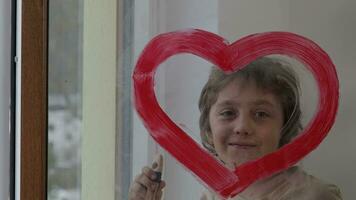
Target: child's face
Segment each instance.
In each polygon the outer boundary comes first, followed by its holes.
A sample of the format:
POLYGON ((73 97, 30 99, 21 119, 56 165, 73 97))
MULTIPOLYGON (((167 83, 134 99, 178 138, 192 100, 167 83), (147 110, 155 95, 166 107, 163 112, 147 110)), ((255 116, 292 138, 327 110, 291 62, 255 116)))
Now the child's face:
POLYGON ((219 92, 217 100, 211 108, 209 115, 209 120, 212 134, 212 142, 217 153, 220 159, 227 164, 228 167, 233 168, 245 162, 254 160, 260 157, 276 150, 279 144, 281 129, 283 125, 283 113, 282 106, 275 95, 271 93, 258 88, 254 81, 244 81, 235 79, 219 92))

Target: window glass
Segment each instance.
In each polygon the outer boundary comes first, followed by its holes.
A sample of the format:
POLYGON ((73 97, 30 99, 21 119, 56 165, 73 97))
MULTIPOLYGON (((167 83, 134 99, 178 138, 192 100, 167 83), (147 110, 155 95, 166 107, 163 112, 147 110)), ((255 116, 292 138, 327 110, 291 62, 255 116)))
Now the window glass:
MULTIPOLYGON (((353 109, 350 103, 354 96, 351 92, 352 79, 350 77, 352 63, 350 59, 354 57, 355 47, 351 34, 356 31, 352 25, 355 20, 351 10, 356 6, 354 2, 350 1, 336 2, 326 1, 289 1, 273 0, 269 2, 236 0, 218 2, 197 0, 191 1, 180 1, 167 0, 163 1, 152 1, 144 3, 135 0, 135 15, 133 41, 135 60, 149 40, 161 33, 190 28, 197 28, 209 31, 219 35, 232 42, 250 34, 271 31, 286 31, 296 33, 306 37, 320 45, 329 55, 336 66, 339 78, 341 95, 339 111, 334 126, 327 137, 316 150, 312 152, 297 164, 309 173, 321 179, 334 184, 340 188, 345 199, 350 198, 354 195, 351 186, 354 178, 346 178, 351 175, 355 177, 353 170, 348 166, 353 166, 353 157, 348 149, 353 145, 343 145, 352 135, 352 129, 345 129, 340 127, 350 127, 351 122, 349 119, 353 109), (342 171, 336 169, 340 163, 344 166, 342 171), (329 163, 332 156, 333 161, 329 163)), ((212 64, 196 56, 184 54, 173 56, 161 64, 156 75, 155 92, 161 106, 180 128, 187 132, 196 142, 200 142, 199 128, 197 123, 199 116, 197 101, 202 86, 205 82, 212 64)), ((133 118, 133 128, 132 177, 140 173, 142 167, 151 163, 155 153, 163 153, 165 164, 163 179, 168 183, 164 191, 164 197, 170 199, 199 199, 201 191, 206 189, 192 175, 173 158, 163 150, 148 136, 139 118, 133 118)), ((310 73, 302 64, 291 58, 285 58, 292 63, 299 76, 301 84, 301 95, 302 125, 308 128, 308 123, 314 115, 317 109, 318 93, 315 81, 310 73)))
POLYGON ((82 120, 82 59, 83 43, 82 39, 83 23, 83 8, 81 0, 75 1, 50 1, 49 6, 49 27, 48 58, 48 159, 48 199, 54 200, 75 199, 80 199, 81 179, 81 142, 82 120))
POLYGON ((119 36, 117 29, 117 21, 118 17, 117 10, 118 5, 116 0, 103 1, 49 1, 48 80, 48 194, 48 199, 58 200, 77 199, 95 200, 100 199, 115 199, 116 193, 115 181, 120 182, 122 173, 116 173, 116 165, 119 169, 121 151, 115 147, 120 137, 120 132, 115 129, 120 127, 120 117, 116 117, 119 102, 116 97, 117 93, 117 71, 118 65, 117 40, 119 36))
MULTIPOLYGON (((296 33, 306 37, 320 45, 330 56, 336 66, 339 78, 341 95, 339 111, 333 128, 321 145, 297 164, 307 172, 340 188, 345 200, 355 196, 352 186, 355 185, 356 175, 353 169, 356 162, 351 154, 354 138, 351 123, 353 107, 351 103, 355 98, 352 91, 354 69, 352 68, 356 45, 353 39, 356 30, 354 26, 355 18, 352 12, 356 6, 352 0, 345 0, 341 2, 316 0, 312 2, 305 0, 297 1, 273 0, 264 2, 253 0, 180 0, 119 1, 111 0, 103 2, 69 1, 50 1, 49 30, 48 153, 48 199, 100 199, 127 199, 130 186, 143 167, 151 164, 157 152, 164 155, 163 179, 167 182, 163 197, 171 200, 198 199, 207 188, 183 166, 151 138, 133 106, 131 76, 136 62, 145 46, 151 39, 159 34, 176 30, 197 28, 205 30, 221 36, 231 43, 245 36, 256 33, 272 31, 286 31, 296 33)), ((180 54, 171 57, 161 64, 155 76, 155 94, 161 107, 175 123, 197 143, 201 145, 198 102, 200 92, 208 78, 212 63, 194 55, 180 54)), ((317 109, 318 93, 315 81, 311 74, 302 63, 292 58, 279 55, 273 55, 291 62, 300 79, 301 94, 302 126, 307 128, 317 109)))

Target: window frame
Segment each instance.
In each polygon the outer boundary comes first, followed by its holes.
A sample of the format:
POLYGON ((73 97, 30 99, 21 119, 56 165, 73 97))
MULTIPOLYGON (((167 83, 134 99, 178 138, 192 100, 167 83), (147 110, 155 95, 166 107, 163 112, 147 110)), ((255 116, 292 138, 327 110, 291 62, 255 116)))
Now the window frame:
MULTIPOLYGON (((18 174, 20 182, 20 187, 19 191, 15 191, 14 199, 39 200, 46 200, 48 195, 47 186, 48 170, 47 166, 48 156, 47 148, 48 142, 48 34, 49 12, 49 0, 23 0, 21 7, 21 31, 21 45, 20 65, 21 70, 20 74, 21 78, 21 97, 16 101, 20 101, 21 108, 17 111, 20 113, 20 120, 16 122, 20 124, 20 132, 21 138, 16 138, 20 143, 20 147, 16 147, 20 152, 20 163, 14 163, 14 165, 20 168, 20 174, 18 174)), ((116 164, 120 166, 120 161, 116 164)), ((118 176, 119 180, 122 177, 118 176)))
POLYGON ((20 177, 20 198, 28 200, 43 200, 47 199, 47 63, 48 55, 47 51, 48 27, 48 0, 22 0, 21 19, 21 32, 22 36, 21 41, 21 108, 21 121, 19 122, 21 127, 21 136, 20 177))
POLYGON ((9 118, 10 122, 10 168, 9 191, 9 196, 10 200, 15 199, 15 182, 16 172, 15 168, 16 148, 16 143, 15 130, 16 122, 15 124, 16 118, 16 63, 16 44, 17 46, 16 37, 16 33, 17 27, 16 29, 17 11, 17 4, 16 0, 12 0, 11 3, 11 57, 8 59, 11 59, 11 65, 10 74, 11 78, 10 83, 10 114, 9 118))

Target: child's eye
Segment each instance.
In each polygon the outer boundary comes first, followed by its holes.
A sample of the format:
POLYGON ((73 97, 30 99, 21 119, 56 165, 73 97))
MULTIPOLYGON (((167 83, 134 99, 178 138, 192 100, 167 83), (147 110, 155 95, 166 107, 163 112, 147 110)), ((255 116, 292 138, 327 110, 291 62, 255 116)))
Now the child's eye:
POLYGON ((264 119, 270 117, 269 113, 265 111, 257 111, 254 113, 254 117, 257 119, 264 119))
POLYGON ((220 116, 224 118, 231 118, 235 116, 236 115, 235 111, 227 109, 225 110, 224 110, 219 113, 219 117, 220 116))

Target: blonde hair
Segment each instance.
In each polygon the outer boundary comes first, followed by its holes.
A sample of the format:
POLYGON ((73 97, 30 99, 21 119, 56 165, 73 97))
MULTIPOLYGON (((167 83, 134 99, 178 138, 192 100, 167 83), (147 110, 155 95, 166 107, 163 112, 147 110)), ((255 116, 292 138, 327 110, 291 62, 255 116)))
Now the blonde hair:
POLYGON ((225 73, 216 67, 212 68, 209 78, 202 91, 200 96, 199 103, 200 116, 199 123, 201 134, 202 144, 206 149, 215 154, 214 146, 209 141, 209 137, 211 137, 211 130, 209 122, 209 113, 212 106, 216 101, 219 93, 224 87, 234 80, 238 78, 248 81, 254 81, 258 88, 269 91, 275 95, 282 105, 284 119, 282 131, 282 135, 279 142, 279 148, 292 140, 299 132, 302 128, 301 123, 301 114, 299 98, 299 81, 295 73, 291 68, 289 63, 278 58, 266 57, 262 57, 252 62, 241 70, 228 74, 225 73))

